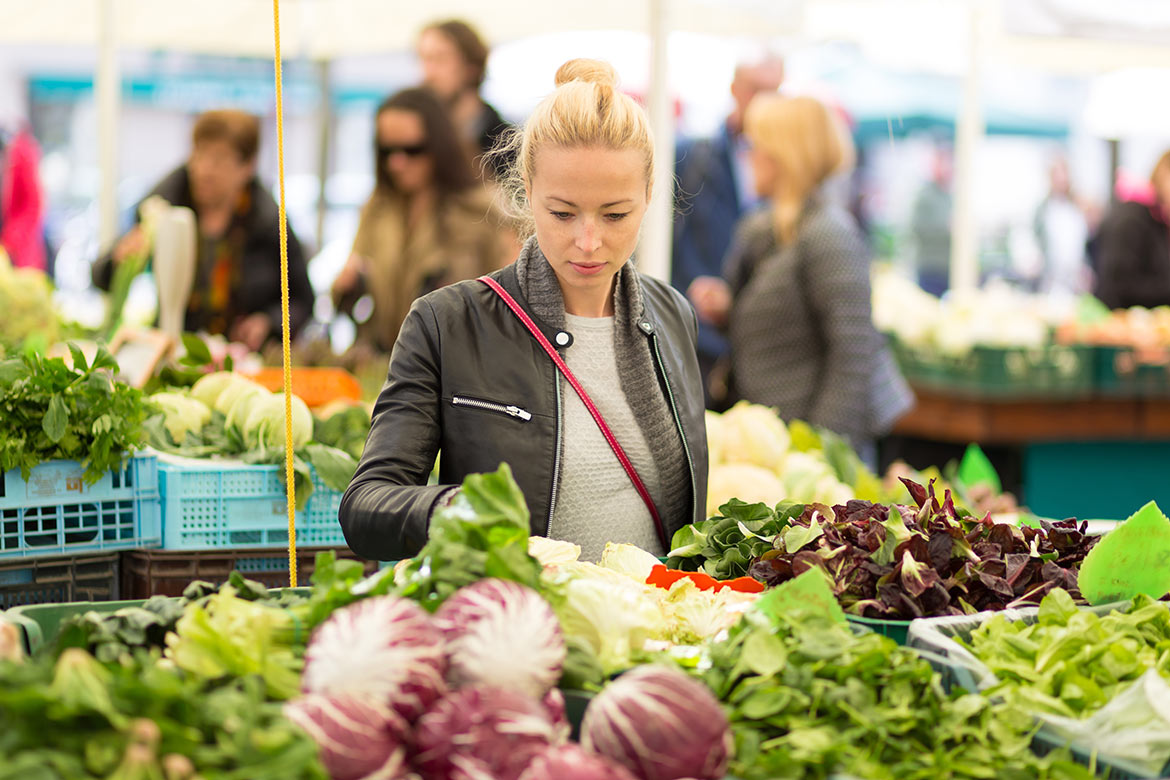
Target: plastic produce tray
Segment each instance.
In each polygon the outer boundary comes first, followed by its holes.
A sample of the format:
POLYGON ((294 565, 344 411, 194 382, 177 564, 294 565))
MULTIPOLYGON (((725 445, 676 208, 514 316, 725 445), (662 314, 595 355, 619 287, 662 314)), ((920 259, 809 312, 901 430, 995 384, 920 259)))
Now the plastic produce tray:
POLYGON ((50 461, 34 466, 26 483, 19 469, 7 470, 0 481, 0 560, 156 546, 160 543, 160 511, 156 455, 149 453, 136 453, 125 461, 122 469, 105 474, 95 484, 87 485, 83 479, 84 468, 75 461, 50 461))
MULTIPOLYGON (((233 570, 238 570, 248 578, 272 588, 289 587, 288 553, 286 549, 253 548, 249 549, 198 551, 140 550, 123 552, 122 565, 122 593, 129 598, 144 599, 154 595, 179 596, 191 581, 200 580, 216 583, 225 582, 233 570)), ((307 586, 314 567, 316 553, 333 548, 338 558, 359 559, 347 548, 297 547, 298 585, 307 586)), ((367 575, 379 568, 376 561, 364 561, 367 575)))
MULTIPOLYGON (((219 548, 259 547, 288 547, 287 495, 282 482, 283 468, 275 465, 225 464, 213 461, 174 461, 164 458, 159 464, 159 485, 162 509, 162 548, 172 550, 201 550, 219 548)), ((297 546, 336 546, 346 544, 338 518, 341 493, 327 488, 313 473, 314 489, 305 508, 296 513, 297 546)))
POLYGON ((890 620, 870 618, 854 615, 846 615, 847 621, 856 626, 862 626, 874 632, 892 639, 899 645, 906 645, 908 630, 912 620, 890 620))
POLYGON ((1095 348, 1083 345, 1053 345, 1035 348, 976 346, 963 356, 949 356, 930 350, 912 347, 893 340, 894 351, 904 374, 909 381, 922 387, 982 398, 1069 398, 1088 397, 1093 393, 1098 364, 1095 348))
MULTIPOLYGON (((985 690, 996 683, 997 679, 991 670, 955 639, 968 640, 976 628, 996 614, 1029 624, 1037 621, 1038 608, 1031 607, 999 612, 983 612, 973 615, 922 619, 914 621, 908 632, 907 646, 921 651, 940 675, 945 690, 960 688, 972 692, 985 690)), ((1150 773, 1121 759, 1114 759, 1095 751, 1089 746, 1069 742, 1041 723, 1031 746, 1040 756, 1060 747, 1068 747, 1076 761, 1086 766, 1095 765, 1100 776, 1116 780, 1145 780, 1170 776, 1170 762, 1159 772, 1150 773)), ((1124 602, 1084 608, 1103 616, 1128 605, 1124 602)))
POLYGON ((74 601, 103 601, 120 598, 119 552, 105 552, 63 556, 42 557, 0 561, 0 608, 6 609, 20 605, 69 602, 74 601))

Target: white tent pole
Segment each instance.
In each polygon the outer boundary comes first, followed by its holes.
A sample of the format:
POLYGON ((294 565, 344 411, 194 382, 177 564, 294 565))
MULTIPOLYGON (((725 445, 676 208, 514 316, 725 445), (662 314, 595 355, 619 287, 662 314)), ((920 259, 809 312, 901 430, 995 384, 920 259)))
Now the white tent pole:
POLYGON ((117 200, 119 135, 118 126, 121 85, 115 29, 116 19, 115 0, 98 0, 99 12, 98 59, 95 81, 94 97, 96 106, 98 129, 97 133, 100 189, 98 196, 99 212, 99 244, 103 249, 110 246, 117 237, 118 223, 118 204, 117 200))
POLYGON ((950 265, 950 285, 953 289, 964 290, 977 287, 979 282, 978 238, 974 207, 974 187, 976 156, 985 134, 985 126, 981 100, 982 65, 986 14, 983 0, 973 0, 970 11, 968 65, 964 81, 962 101, 956 125, 954 193, 952 220, 952 239, 950 265))
POLYGON ((639 256, 639 270, 661 280, 669 280, 674 199, 673 182, 673 167, 675 152, 675 128, 673 104, 670 91, 668 60, 670 26, 669 9, 671 0, 649 0, 652 67, 648 98, 650 120, 655 142, 656 166, 653 187, 653 196, 644 223, 639 256))

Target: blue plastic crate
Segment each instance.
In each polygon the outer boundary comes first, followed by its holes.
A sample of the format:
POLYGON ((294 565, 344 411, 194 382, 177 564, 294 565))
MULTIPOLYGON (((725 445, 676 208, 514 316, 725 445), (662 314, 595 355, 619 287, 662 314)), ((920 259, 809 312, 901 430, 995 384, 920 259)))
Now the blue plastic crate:
MULTIPOLYGON (((158 465, 162 510, 162 548, 172 550, 189 550, 255 547, 286 547, 288 542, 287 496, 282 483, 282 468, 274 465, 225 464, 213 461, 176 463, 165 459, 158 465)), ((305 509, 295 513, 298 546, 337 546, 346 544, 338 519, 341 493, 326 488, 313 473, 314 490, 305 509)))
POLYGON ((0 484, 0 559, 93 552, 158 546, 161 540, 160 511, 156 455, 138 452, 126 460, 120 470, 109 472, 92 485, 85 484, 82 465, 73 461, 49 461, 33 468, 28 481, 24 480, 19 469, 6 471, 0 484))

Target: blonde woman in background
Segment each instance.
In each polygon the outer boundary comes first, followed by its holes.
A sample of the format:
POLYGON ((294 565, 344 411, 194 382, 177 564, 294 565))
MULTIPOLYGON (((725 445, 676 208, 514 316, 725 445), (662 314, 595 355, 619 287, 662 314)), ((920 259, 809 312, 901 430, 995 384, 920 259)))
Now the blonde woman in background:
POLYGON ((887 432, 914 402, 882 335, 875 330, 871 315, 870 253, 860 229, 849 212, 827 199, 822 188, 829 178, 852 167, 854 152, 847 134, 830 110, 814 98, 761 95, 750 104, 744 119, 757 191, 769 206, 741 220, 724 265, 723 278, 701 277, 687 291, 701 318, 726 329, 731 347, 732 394, 737 398, 776 407, 784 419, 802 419, 845 435, 866 461, 876 462, 876 437, 887 432))
POLYGON ((550 342, 592 398, 647 491, 639 491, 579 397, 500 293, 482 281, 462 282, 434 292, 413 303, 392 353, 387 381, 375 405, 370 433, 355 475, 341 502, 340 521, 350 547, 362 557, 385 560, 411 557, 423 547, 434 508, 449 500, 467 474, 496 470, 501 462, 509 463, 528 504, 531 533, 579 543, 584 559, 597 560, 606 541, 631 543, 661 555, 679 527, 704 518, 707 463, 703 394, 696 354, 697 319, 684 297, 666 284, 637 273, 632 258, 652 191, 655 149, 644 110, 617 89, 613 68, 595 60, 572 60, 557 71, 557 89, 540 104, 509 147, 516 160, 510 182, 533 232, 514 263, 491 276, 550 342), (438 486, 426 485, 437 451, 442 451, 438 486))

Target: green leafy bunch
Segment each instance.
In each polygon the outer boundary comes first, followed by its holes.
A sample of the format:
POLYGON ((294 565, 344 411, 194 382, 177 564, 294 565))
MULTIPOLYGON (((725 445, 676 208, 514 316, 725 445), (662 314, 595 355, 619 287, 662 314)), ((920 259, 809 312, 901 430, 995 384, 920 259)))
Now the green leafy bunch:
POLYGON ((730 632, 727 640, 711 645, 699 674, 726 706, 737 744, 731 773, 744 780, 771 778, 826 778, 836 773, 881 780, 912 778, 1058 778, 1062 780, 1086 780, 1093 775, 1060 752, 1039 759, 1030 751, 1031 717, 977 694, 945 693, 928 661, 874 633, 855 634, 847 625, 810 611, 780 617, 778 626, 760 613, 751 613, 730 632))
POLYGON ((749 504, 738 499, 732 499, 719 508, 717 515, 701 522, 685 526, 675 533, 667 562, 668 568, 703 572, 719 579, 731 579, 746 576, 753 560, 773 549, 774 538, 805 512, 805 505, 786 500, 772 508, 762 503, 749 504))
POLYGON ((109 471, 120 469, 127 454, 143 441, 143 424, 148 412, 140 391, 112 378, 119 367, 108 351, 99 347, 91 364, 78 346, 71 344, 72 368, 62 359, 31 353, 0 362, 0 417, 5 421, 0 430, 0 470, 20 468, 25 479, 29 478, 33 467, 44 461, 60 459, 80 461, 85 467, 84 480, 91 485, 109 471))

